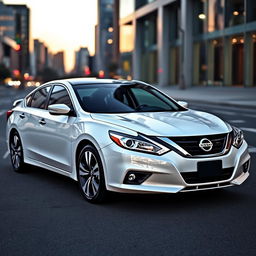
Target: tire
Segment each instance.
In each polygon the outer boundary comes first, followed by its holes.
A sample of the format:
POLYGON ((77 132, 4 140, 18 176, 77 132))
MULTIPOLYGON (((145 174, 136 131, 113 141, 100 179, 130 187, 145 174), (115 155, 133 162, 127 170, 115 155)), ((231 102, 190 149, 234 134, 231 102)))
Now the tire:
POLYGON ((84 198, 88 201, 92 203, 101 203, 105 201, 107 194, 107 190, 106 190, 104 174, 102 162, 98 152, 94 147, 90 145, 86 145, 81 149, 77 162, 77 175, 79 187, 82 194, 84 198))
POLYGON ((10 156, 12 165, 15 172, 21 173, 25 172, 25 169, 26 165, 24 162, 24 157, 22 143, 19 135, 17 131, 15 131, 11 133, 9 140, 10 156))

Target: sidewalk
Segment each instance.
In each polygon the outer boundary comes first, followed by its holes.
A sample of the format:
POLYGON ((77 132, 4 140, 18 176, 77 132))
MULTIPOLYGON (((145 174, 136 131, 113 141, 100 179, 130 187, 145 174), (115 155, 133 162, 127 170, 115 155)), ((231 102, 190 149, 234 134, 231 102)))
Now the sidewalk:
POLYGON ((189 88, 184 90, 180 90, 177 86, 169 87, 165 87, 159 88, 167 94, 176 100, 181 100, 190 102, 207 103, 222 105, 238 106, 239 107, 256 108, 256 87, 250 88, 226 87, 201 87, 197 86, 189 88))

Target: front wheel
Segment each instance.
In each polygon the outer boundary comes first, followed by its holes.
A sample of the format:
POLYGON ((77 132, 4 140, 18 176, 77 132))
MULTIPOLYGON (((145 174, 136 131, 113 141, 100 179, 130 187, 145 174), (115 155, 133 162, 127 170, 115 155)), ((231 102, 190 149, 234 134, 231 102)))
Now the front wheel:
POLYGON ((79 186, 83 196, 88 201, 92 203, 98 203, 103 202, 106 197, 106 193, 107 193, 105 184, 105 180, 104 175, 102 163, 98 152, 94 147, 90 145, 86 145, 80 152, 77 163, 77 174, 79 186))

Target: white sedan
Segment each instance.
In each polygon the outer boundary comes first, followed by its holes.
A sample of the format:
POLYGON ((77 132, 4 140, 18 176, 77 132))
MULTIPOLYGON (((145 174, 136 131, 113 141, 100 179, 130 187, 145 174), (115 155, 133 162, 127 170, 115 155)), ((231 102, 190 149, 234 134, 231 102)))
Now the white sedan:
POLYGON ((105 198, 108 191, 135 193, 172 193, 213 189, 242 184, 249 177, 250 158, 247 145, 240 130, 231 126, 214 115, 189 109, 185 102, 177 102, 157 89, 145 83, 137 81, 102 80, 94 79, 71 79, 50 82, 42 85, 34 90, 23 99, 15 102, 13 109, 7 112, 7 140, 11 158, 11 162, 15 171, 20 172, 26 171, 27 164, 38 166, 50 170, 77 180, 83 196, 90 202, 100 202, 105 198))

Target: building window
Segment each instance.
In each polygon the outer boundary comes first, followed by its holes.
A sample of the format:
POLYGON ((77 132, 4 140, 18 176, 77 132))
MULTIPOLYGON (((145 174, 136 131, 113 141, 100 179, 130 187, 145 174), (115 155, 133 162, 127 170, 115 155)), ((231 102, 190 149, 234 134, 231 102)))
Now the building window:
POLYGON ((169 71, 170 77, 170 84, 173 85, 177 85, 179 82, 179 76, 180 54, 180 47, 171 47, 170 50, 170 73, 169 71))
POLYGON ((194 21, 193 28, 193 34, 196 35, 200 34, 205 33, 207 32, 207 28, 208 12, 208 1, 206 0, 194 0, 193 17, 193 23, 194 21))
POLYGON ((131 24, 127 24, 120 26, 120 51, 121 53, 125 52, 129 52, 133 51, 134 47, 134 26, 131 24))
POLYGON ((243 85, 244 81, 244 38, 241 36, 235 36, 237 37, 232 37, 232 80, 232 84, 235 85, 243 85))
POLYGON ((176 85, 179 83, 180 59, 180 46, 181 42, 180 37, 181 33, 180 31, 181 23, 180 2, 178 1, 167 6, 169 24, 168 28, 169 36, 169 42, 170 48, 169 46, 170 51, 169 56, 169 83, 172 85, 176 85))
POLYGON ((180 7, 179 3, 175 3, 168 6, 168 17, 170 26, 169 31, 169 35, 170 41, 173 41, 179 39, 180 35, 181 19, 180 7))
POLYGON ((253 35, 252 33, 253 45, 253 85, 256 86, 256 31, 253 35))
POLYGON ((198 41, 200 42, 195 42, 193 48, 193 84, 196 85, 207 85, 208 81, 208 76, 207 78, 208 71, 208 67, 207 48, 207 41, 198 41))
POLYGON ((207 68, 208 70, 207 61, 207 44, 206 42, 202 42, 200 43, 199 58, 199 83, 203 85, 206 85, 207 83, 207 68))
POLYGON ((136 5, 136 9, 137 9, 152 2, 157 1, 155 0, 135 0, 136 5))
POLYGON ((143 37, 142 44, 143 44, 142 46, 144 50, 146 50, 150 48, 155 45, 156 45, 157 39, 157 33, 156 22, 157 22, 155 13, 153 13, 146 17, 142 20, 143 25, 143 32, 142 39, 143 37))
POLYGON ((224 68, 223 65, 224 61, 223 63, 223 40, 221 39, 217 40, 213 40, 212 42, 214 46, 214 83, 217 84, 222 85, 223 79, 224 78, 223 73, 224 68))
POLYGON ((213 85, 223 85, 224 73, 223 75, 224 67, 223 47, 223 40, 221 37, 220 39, 216 39, 208 41, 208 47, 207 51, 208 53, 207 59, 208 65, 208 84, 213 85))
POLYGON ((144 80, 151 83, 156 83, 157 81, 157 49, 156 45, 157 41, 157 28, 156 23, 157 21, 156 16, 157 18, 156 12, 154 12, 144 18, 140 21, 142 26, 142 76, 143 80, 144 80))
POLYGON ((134 4, 134 0, 121 0, 120 2, 120 6, 119 10, 120 18, 122 18, 126 17, 132 13, 133 13, 135 8, 134 4))
POLYGON ((246 1, 247 7, 246 6, 247 14, 247 22, 249 22, 256 21, 256 1, 254 0, 248 0, 246 1))
POLYGON ((212 32, 216 30, 222 30, 224 27, 224 0, 209 0, 208 3, 208 32, 212 32))
POLYGON ((226 15, 225 22, 226 27, 228 27, 243 24, 245 21, 245 4, 244 0, 226 0, 225 15, 226 15))
POLYGON ((120 27, 120 55, 121 69, 121 73, 122 77, 129 79, 131 77, 132 73, 132 52, 134 49, 134 26, 131 24, 126 24, 121 26, 120 27))

